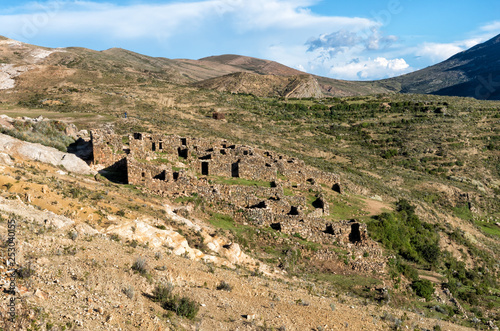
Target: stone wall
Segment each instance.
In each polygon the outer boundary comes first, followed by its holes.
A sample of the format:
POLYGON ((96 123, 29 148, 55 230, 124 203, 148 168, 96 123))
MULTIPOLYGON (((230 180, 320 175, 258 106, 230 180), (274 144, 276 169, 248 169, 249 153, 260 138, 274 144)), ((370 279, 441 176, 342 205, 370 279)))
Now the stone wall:
MULTIPOLYGON (((297 186, 311 192, 322 192, 321 183, 332 189, 341 190, 339 176, 306 166, 303 161, 283 155, 242 145, 231 144, 224 140, 213 140, 194 138, 186 138, 173 135, 135 133, 128 137, 128 148, 123 144, 122 137, 108 132, 92 131, 92 138, 94 157, 94 163, 109 166, 121 161, 126 163, 128 183, 141 186, 157 194, 171 197, 198 194, 210 205, 217 206, 218 212, 229 213, 242 222, 249 222, 259 227, 268 227, 291 236, 297 235, 309 241, 329 245, 336 245, 349 248, 356 259, 349 261, 351 267, 356 270, 364 270, 372 267, 383 268, 383 259, 379 246, 368 238, 365 225, 356 221, 332 222, 322 218, 330 213, 330 206, 322 193, 318 193, 313 204, 314 210, 310 213, 304 196, 285 196, 283 187, 297 186), (209 176, 246 179, 269 182, 272 187, 213 184, 209 176), (356 258, 367 253, 382 260, 369 266, 365 260, 356 258)), ((314 257, 319 260, 334 258, 335 252, 321 251, 314 257)))
POLYGON ((95 165, 101 165, 105 167, 113 166, 113 165, 126 157, 126 152, 123 147, 122 137, 113 133, 100 130, 94 130, 90 132, 93 152, 93 158, 92 163, 95 165))

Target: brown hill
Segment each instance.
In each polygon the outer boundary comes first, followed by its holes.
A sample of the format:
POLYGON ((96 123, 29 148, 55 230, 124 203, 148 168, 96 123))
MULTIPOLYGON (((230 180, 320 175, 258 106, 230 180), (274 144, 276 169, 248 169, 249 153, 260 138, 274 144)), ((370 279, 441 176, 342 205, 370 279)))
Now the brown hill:
POLYGON ((288 95, 292 97, 309 96, 320 97, 324 95, 333 96, 346 96, 384 93, 389 90, 377 82, 353 82, 336 80, 317 76, 310 76, 300 71, 272 61, 237 55, 225 55, 203 58, 199 60, 179 59, 170 59, 159 57, 151 57, 119 48, 113 48, 103 51, 98 51, 75 47, 53 49, 35 46, 5 38, 0 41, 0 58, 4 64, 0 71, 2 81, 1 88, 14 88, 14 81, 28 89, 47 84, 51 85, 65 84, 73 80, 81 81, 81 77, 101 77, 111 75, 120 75, 137 80, 153 79, 170 83, 185 85, 220 77, 220 79, 199 85, 208 88, 232 91, 236 93, 251 93, 257 95, 288 95), (255 75, 253 76, 229 75, 242 72, 255 75), (235 82, 236 76, 240 79, 244 76, 245 82, 235 82), (310 77, 305 80, 297 77, 310 77))
MULTIPOLYGON (((219 55, 200 59, 200 61, 215 63, 234 67, 237 71, 250 72, 263 75, 294 76, 301 75, 305 75, 306 73, 283 65, 274 61, 264 60, 245 56, 235 55, 219 55)), ((321 90, 321 95, 330 96, 346 96, 365 95, 381 93, 386 93, 390 91, 385 85, 378 82, 363 82, 339 80, 320 76, 312 75, 318 83, 321 90)), ((266 94, 266 91, 263 91, 258 94, 262 95, 266 94)))
POLYGON ((228 54, 228 55, 213 56, 200 59, 202 61, 216 63, 233 66, 243 70, 265 75, 274 75, 287 76, 300 75, 304 74, 304 72, 291 68, 281 64, 274 61, 265 60, 244 56, 228 54))
POLYGON ((220 91, 243 94, 252 94, 257 96, 270 97, 275 96, 289 98, 315 98, 323 96, 321 89, 317 80, 312 75, 296 75, 287 77, 272 75, 263 75, 240 72, 220 77, 218 77, 196 83, 195 86, 220 91))

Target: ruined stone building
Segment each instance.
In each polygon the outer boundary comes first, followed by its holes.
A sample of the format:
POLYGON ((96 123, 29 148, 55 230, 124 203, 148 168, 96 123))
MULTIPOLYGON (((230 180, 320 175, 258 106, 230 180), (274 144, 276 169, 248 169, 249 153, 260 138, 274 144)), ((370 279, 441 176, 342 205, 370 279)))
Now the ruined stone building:
POLYGON ((361 252, 371 250, 372 255, 381 255, 375 244, 366 235, 366 226, 358 222, 328 222, 324 217, 329 215, 330 207, 322 192, 324 188, 341 193, 342 189, 339 176, 307 166, 303 161, 280 154, 243 145, 232 144, 225 140, 215 140, 181 137, 174 135, 135 133, 125 137, 110 132, 92 131, 91 135, 93 147, 93 163, 103 168, 116 168, 126 173, 127 183, 143 187, 159 195, 180 196, 199 195, 210 204, 217 205, 219 211, 232 214, 235 219, 262 227, 270 227, 278 231, 292 235, 298 235, 310 241, 321 243, 348 245, 361 252), (301 187, 310 192, 315 192, 314 202, 308 204, 305 196, 286 194, 291 188, 301 187), (242 185, 241 180, 250 181, 242 185))

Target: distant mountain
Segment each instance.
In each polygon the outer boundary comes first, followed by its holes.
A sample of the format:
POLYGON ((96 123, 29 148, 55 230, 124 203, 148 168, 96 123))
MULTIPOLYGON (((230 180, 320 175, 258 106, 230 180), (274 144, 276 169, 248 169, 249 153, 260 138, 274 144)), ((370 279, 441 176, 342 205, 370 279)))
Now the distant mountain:
POLYGON ((401 76, 381 81, 382 84, 386 84, 398 92, 470 97, 482 99, 500 100, 500 34, 488 41, 473 47, 468 50, 461 52, 442 62, 421 70, 401 76))
POLYGON ((236 93, 249 93, 260 96, 305 97, 338 96, 351 96, 393 92, 431 94, 474 97, 480 99, 500 99, 500 35, 490 40, 460 53, 441 63, 406 75, 380 81, 362 82, 338 80, 308 74, 273 61, 231 54, 207 57, 197 60, 151 57, 126 50, 117 48, 100 51, 74 47, 53 49, 30 45, 0 36, 0 89, 9 89, 15 86, 33 91, 45 84, 54 86, 76 77, 92 77, 103 75, 117 75, 137 79, 153 79, 173 83, 236 93))
POLYGON ((27 44, 6 38, 0 37, 0 74, 0 90, 14 88, 30 91, 44 88, 44 84, 53 86, 70 81, 77 81, 112 75, 115 82, 122 76, 128 80, 154 79, 182 85, 189 85, 237 93, 249 93, 261 96, 278 96, 299 98, 329 96, 345 96, 362 95, 388 92, 387 88, 376 82, 349 82, 311 75, 272 61, 237 55, 224 55, 207 57, 197 60, 151 57, 123 49, 115 48, 99 51, 76 47, 51 49, 27 44))

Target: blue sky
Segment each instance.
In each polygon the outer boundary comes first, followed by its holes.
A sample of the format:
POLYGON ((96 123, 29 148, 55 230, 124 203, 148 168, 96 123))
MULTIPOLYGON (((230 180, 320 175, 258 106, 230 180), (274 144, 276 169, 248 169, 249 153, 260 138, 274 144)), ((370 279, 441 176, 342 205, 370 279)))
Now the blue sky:
POLYGON ((219 54, 238 54, 273 60, 307 72, 340 79, 357 80, 381 79, 407 73, 436 63, 488 39, 500 33, 500 1, 487 0, 479 2, 458 0, 344 0, 340 1, 314 0, 193 0, 189 1, 143 0, 61 0, 29 1, 25 0, 7 1, 0 2, 0 34, 10 38, 37 45, 52 47, 80 46, 98 50, 119 47, 152 56, 195 59, 219 54))

